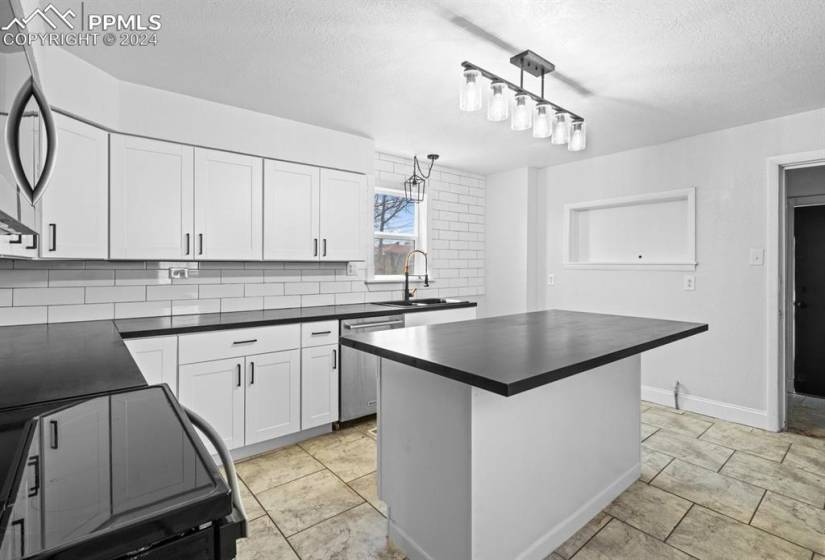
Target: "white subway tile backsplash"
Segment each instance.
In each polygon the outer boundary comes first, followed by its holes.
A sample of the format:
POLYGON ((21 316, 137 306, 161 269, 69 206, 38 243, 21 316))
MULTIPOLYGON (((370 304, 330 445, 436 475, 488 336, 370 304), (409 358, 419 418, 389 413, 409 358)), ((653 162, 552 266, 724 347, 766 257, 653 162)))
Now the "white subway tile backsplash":
POLYGON ((34 306, 32 307, 8 307, 0 308, 0 326, 17 325, 47 323, 47 306, 34 306))
POLYGON ((17 269, 13 270, 0 270, 0 288, 37 287, 46 287, 48 284, 48 277, 49 271, 44 269, 20 270, 17 269))
POLYGON ((113 286, 115 270, 83 270, 61 269, 53 269, 49 271, 49 287, 94 286, 113 286))
POLYGON ((93 303, 145 301, 146 297, 146 286, 117 286, 115 287, 87 287, 85 291, 85 300, 87 304, 93 303))
POLYGON ((199 298, 204 299, 221 298, 240 297, 244 297, 244 286, 241 284, 227 284, 213 285, 199 285, 199 298))
POLYGON ((149 302, 141 302, 115 303, 115 318, 134 318, 141 317, 162 316, 171 315, 172 306, 170 301, 153 301, 149 302))
POLYGON ((57 323, 79 321, 114 319, 114 303, 100 303, 98 304, 63 305, 49 306, 48 311, 48 323, 57 323))
POLYGON ((78 288, 15 288, 13 291, 13 306, 21 306, 55 305, 70 304, 79 304, 84 302, 84 288, 76 287, 78 288))
MULTIPOLYGON (((0 324, 43 323, 108 318, 158 316, 320 305, 339 305, 402 299, 403 283, 368 283, 367 262, 346 263, 336 262, 99 261, 53 260, 18 261, 0 259, 0 324), (190 278, 170 280, 168 268, 188 268, 190 278)), ((436 279, 429 289, 416 282, 418 297, 478 296, 484 293, 485 188, 482 176, 436 166, 428 186, 430 207, 427 243, 431 278, 436 279)), ((377 153, 375 163, 377 172, 372 184, 397 186, 410 172, 410 158, 377 153)))
POLYGON ((169 285, 167 286, 146 286, 146 297, 147 301, 156 300, 169 300, 194 299, 198 298, 198 285, 169 285))

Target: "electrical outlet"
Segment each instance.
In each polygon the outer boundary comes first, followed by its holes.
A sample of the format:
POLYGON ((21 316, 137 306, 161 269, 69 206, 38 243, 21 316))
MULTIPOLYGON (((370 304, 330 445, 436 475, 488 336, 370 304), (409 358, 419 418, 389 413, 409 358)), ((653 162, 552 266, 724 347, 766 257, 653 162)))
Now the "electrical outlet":
POLYGON ((548 274, 547 279, 547 285, 550 286, 554 286, 555 284, 555 275, 553 274, 548 274))
POLYGON ((687 291, 695 291, 695 275, 684 275, 683 280, 683 289, 687 291))
POLYGON ((347 268, 347 272, 348 276, 353 276, 357 275, 357 271, 356 264, 355 262, 349 262, 347 268))
POLYGON ((169 279, 189 279, 189 270, 186 268, 169 268, 169 279))
POLYGON ((749 255, 749 264, 752 266, 762 266, 764 263, 764 249, 760 248, 751 248, 749 255))

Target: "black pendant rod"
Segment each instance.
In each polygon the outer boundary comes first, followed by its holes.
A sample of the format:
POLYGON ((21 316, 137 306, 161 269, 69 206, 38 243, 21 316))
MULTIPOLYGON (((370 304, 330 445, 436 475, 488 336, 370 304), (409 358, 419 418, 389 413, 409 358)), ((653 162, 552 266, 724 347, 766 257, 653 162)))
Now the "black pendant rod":
MULTIPOLYGON (((535 101, 549 104, 555 111, 568 113, 574 122, 584 121, 584 118, 548 100, 543 97, 544 92, 542 91, 542 95, 537 95, 523 88, 523 70, 521 79, 522 83, 522 87, 500 77, 478 66, 467 61, 465 61, 461 64, 464 69, 471 69, 479 71, 481 75, 489 80, 503 83, 512 90, 518 93, 523 93, 529 96, 535 101)), ((543 78, 542 80, 542 89, 543 91, 543 78)))

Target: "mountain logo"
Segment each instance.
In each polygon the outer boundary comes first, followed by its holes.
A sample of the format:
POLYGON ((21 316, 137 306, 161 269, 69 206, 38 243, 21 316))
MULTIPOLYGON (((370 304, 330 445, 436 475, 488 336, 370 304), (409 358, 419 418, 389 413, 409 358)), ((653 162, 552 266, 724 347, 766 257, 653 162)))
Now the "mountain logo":
POLYGON ((75 29, 69 18, 75 18, 76 14, 73 10, 67 9, 64 13, 57 9, 52 3, 43 8, 38 7, 30 14, 22 19, 15 17, 6 25, 0 29, 3 31, 9 31, 15 24, 20 29, 26 29, 29 24, 36 18, 40 18, 53 30, 57 29, 56 21, 61 22, 70 29, 75 29))

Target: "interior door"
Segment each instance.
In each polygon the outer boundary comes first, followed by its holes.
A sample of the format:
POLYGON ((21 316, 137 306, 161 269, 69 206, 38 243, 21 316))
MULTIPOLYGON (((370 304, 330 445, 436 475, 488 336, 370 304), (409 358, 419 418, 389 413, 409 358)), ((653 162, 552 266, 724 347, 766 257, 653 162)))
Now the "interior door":
POLYGON ((319 223, 320 169, 311 166, 266 160, 264 171, 263 221, 264 237, 264 259, 271 260, 308 261, 318 260, 320 252, 319 223))
POLYGON ((365 259, 366 249, 363 242, 364 237, 363 233, 367 223, 364 218, 367 205, 365 194, 365 179, 362 175, 326 169, 320 171, 320 212, 321 260, 332 261, 356 261, 365 259))
POLYGON ((301 357, 298 349, 246 357, 247 382, 246 399, 246 445, 248 445, 300 431, 301 357))
POLYGON ((301 429, 303 430, 337 421, 338 417, 338 345, 328 345, 303 349, 301 361, 301 429))
MULTIPOLYGON (((182 365, 179 369, 179 402, 203 417, 220 435, 228 449, 244 446, 244 417, 245 413, 244 400, 244 358, 237 358, 182 365)), ((217 450, 202 436, 203 442, 210 454, 215 454, 217 450)))
POLYGON ((193 220, 194 204, 194 152, 193 147, 123 135, 111 134, 110 253, 112 259, 166 260, 189 260, 194 258, 193 220))
POLYGON ((43 440, 43 475, 44 481, 43 524, 44 547, 51 547, 83 534, 98 526, 111 516, 109 397, 102 397, 84 402, 43 418, 41 422, 41 432, 43 440))
POLYGON ((796 392, 825 397, 825 346, 821 337, 825 331, 825 248, 825 205, 796 207, 794 211, 794 280, 795 284, 794 307, 794 386, 796 392))
POLYGON ((262 162, 260 158, 219 151, 198 148, 195 152, 195 208, 196 260, 262 260, 262 162))
POLYGON ((107 259, 109 250, 109 189, 108 132, 60 114, 55 114, 55 124, 59 141, 59 153, 49 185, 39 203, 41 246, 40 254, 44 258, 70 258, 107 259))

